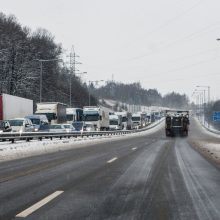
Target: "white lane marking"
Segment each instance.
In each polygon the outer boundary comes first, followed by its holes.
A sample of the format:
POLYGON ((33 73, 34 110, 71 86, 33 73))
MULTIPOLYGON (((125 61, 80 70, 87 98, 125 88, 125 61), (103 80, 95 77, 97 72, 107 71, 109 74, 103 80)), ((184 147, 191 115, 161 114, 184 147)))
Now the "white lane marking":
POLYGON ((137 148, 138 147, 133 147, 132 150, 136 150, 137 148))
POLYGON ((119 158, 115 157, 110 160, 106 162, 108 163, 111 163, 118 159, 119 158))
POLYGON ((26 217, 32 213, 46 204, 64 192, 65 191, 55 191, 55 192, 41 200, 30 207, 26 209, 20 213, 15 216, 17 217, 21 217, 25 218, 26 217))

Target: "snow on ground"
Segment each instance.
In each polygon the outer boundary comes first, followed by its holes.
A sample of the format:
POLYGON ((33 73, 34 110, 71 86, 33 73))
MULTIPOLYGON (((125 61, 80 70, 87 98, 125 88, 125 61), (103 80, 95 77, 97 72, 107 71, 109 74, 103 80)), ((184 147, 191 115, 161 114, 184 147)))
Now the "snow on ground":
POLYGON ((195 146, 197 150, 199 150, 202 154, 218 163, 220 163, 220 143, 213 143, 202 141, 198 141, 195 146))
POLYGON ((207 123, 205 127, 201 124, 201 123, 196 117, 195 120, 198 126, 197 127, 199 128, 201 132, 206 134, 210 136, 212 136, 216 138, 220 138, 220 131, 215 130, 215 129, 211 127, 209 129, 207 123), (219 132, 219 134, 217 133, 219 132))
POLYGON ((208 140, 207 141, 203 140, 198 140, 196 143, 196 148, 202 153, 206 156, 210 158, 215 161, 215 162, 220 163, 220 133, 218 134, 216 134, 216 130, 213 131, 212 129, 204 127, 196 118, 196 122, 198 125, 198 127, 202 133, 206 133, 205 134, 210 136, 211 138, 208 140))
POLYGON ((5 142, 0 142, 0 162, 16 159, 37 155, 61 151, 71 149, 85 147, 96 144, 119 140, 127 138, 131 138, 141 136, 152 134, 160 129, 164 126, 163 119, 157 122, 156 122, 149 126, 149 130, 144 131, 136 133, 120 135, 104 136, 83 137, 71 138, 55 139, 51 140, 45 139, 41 141, 37 140, 33 140, 29 142, 21 141, 16 141, 15 143, 5 142))

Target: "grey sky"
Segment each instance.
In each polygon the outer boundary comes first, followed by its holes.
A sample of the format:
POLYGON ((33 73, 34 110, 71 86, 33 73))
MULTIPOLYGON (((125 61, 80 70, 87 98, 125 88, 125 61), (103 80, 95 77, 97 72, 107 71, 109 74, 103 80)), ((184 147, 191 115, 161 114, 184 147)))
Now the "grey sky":
POLYGON ((80 70, 89 72, 86 77, 87 80, 100 79, 106 80, 111 79, 113 73, 115 81, 128 82, 140 81, 144 88, 156 88, 163 94, 173 90, 191 96, 196 85, 207 85, 211 86, 212 99, 220 98, 220 42, 216 41, 216 38, 220 37, 220 0, 150 0, 47 0, 0 0, 1 12, 8 14, 13 14, 17 17, 19 22, 34 29, 41 27, 48 29, 55 37, 56 42, 61 42, 66 52, 70 51, 72 45, 74 45, 76 51, 80 57, 80 61, 84 64, 79 66, 80 70))

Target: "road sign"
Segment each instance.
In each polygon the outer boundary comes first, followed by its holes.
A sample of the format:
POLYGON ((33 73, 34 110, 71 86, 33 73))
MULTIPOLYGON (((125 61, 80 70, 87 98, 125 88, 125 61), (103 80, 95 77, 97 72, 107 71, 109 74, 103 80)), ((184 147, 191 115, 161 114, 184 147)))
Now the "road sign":
POLYGON ((211 117, 213 117, 213 121, 216 122, 220 122, 220 112, 213 112, 213 116, 211 117))

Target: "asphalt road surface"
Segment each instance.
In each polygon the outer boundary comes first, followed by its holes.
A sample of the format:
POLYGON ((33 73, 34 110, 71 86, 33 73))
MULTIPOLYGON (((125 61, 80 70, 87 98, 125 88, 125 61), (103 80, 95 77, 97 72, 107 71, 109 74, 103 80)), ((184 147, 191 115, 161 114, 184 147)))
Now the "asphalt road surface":
POLYGON ((39 220, 54 219, 101 219, 163 219, 183 219, 187 220, 196 219, 220 219, 220 171, 219 167, 204 157, 190 146, 198 138, 209 139, 208 135, 201 133, 193 121, 188 138, 169 138, 165 137, 163 128, 152 134, 104 143, 95 144, 88 147, 70 150, 6 162, 0 164, 0 219, 34 219, 39 220))

